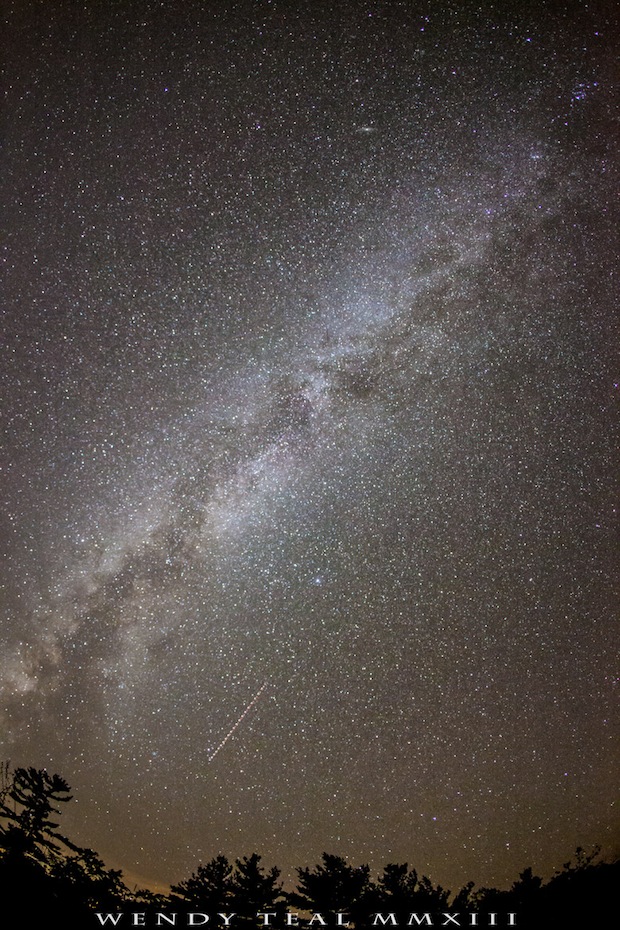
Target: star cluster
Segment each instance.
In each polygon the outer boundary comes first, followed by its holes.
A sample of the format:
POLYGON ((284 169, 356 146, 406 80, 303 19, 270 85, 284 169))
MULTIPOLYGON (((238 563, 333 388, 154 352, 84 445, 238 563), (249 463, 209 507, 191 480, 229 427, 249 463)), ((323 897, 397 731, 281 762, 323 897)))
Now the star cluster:
POLYGON ((508 882, 527 864, 549 875, 579 845, 613 847, 618 825, 612 806, 618 730, 614 704, 615 438, 613 432, 616 229, 613 59, 619 31, 606 4, 386 3, 191 2, 15 2, 4 14, 6 86, 3 169, 6 290, 2 355, 3 601, 1 692, 3 757, 57 771, 69 780, 78 802, 63 815, 77 839, 152 886, 177 881, 208 857, 258 852, 289 875, 327 850, 372 866, 406 860, 444 884, 508 882))

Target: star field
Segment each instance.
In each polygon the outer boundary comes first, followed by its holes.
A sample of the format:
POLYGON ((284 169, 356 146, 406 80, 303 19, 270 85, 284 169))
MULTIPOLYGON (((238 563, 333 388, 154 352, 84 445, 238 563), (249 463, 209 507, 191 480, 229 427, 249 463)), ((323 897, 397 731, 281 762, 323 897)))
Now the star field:
POLYGON ((256 851, 288 877, 326 850, 358 863, 408 862, 452 889, 468 880, 505 885, 527 865, 549 876, 579 845, 617 851, 617 600, 615 268, 618 253, 615 58, 619 31, 608 4, 385 3, 183 2, 14 2, 4 8, 5 99, 2 406, 2 758, 59 772, 74 788, 62 829, 144 884, 167 886, 219 852, 234 857, 256 851))

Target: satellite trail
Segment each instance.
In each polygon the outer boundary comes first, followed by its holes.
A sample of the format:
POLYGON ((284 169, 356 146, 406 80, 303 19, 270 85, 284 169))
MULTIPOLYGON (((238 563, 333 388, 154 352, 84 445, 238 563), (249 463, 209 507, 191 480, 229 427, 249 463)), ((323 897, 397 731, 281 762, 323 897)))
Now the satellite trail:
POLYGON ((251 709, 256 704, 265 688, 267 687, 268 681, 265 681, 251 701, 245 708, 242 713, 220 743, 208 758, 208 763, 211 763, 237 729, 251 709))

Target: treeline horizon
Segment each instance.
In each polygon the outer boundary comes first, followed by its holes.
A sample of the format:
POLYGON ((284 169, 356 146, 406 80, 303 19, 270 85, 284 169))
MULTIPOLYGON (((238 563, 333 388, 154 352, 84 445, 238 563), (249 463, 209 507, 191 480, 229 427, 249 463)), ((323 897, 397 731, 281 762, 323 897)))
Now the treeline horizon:
POLYGON ((320 915, 310 926, 336 926, 344 921, 354 929, 376 926, 516 926, 522 928, 594 928, 608 926, 620 898, 620 859, 601 860, 599 846, 588 852, 578 846, 574 857, 545 882, 527 866, 507 890, 476 886, 472 880, 454 894, 405 863, 388 863, 374 880, 368 865, 352 866, 345 858, 325 852, 315 867, 298 866, 296 888, 284 891, 278 867, 265 868, 257 851, 232 861, 219 854, 170 887, 168 894, 126 885, 122 870, 108 869, 96 851, 76 845, 59 831, 56 817, 71 798, 69 784, 60 776, 34 767, 10 770, 7 762, 0 770, 0 897, 5 908, 22 914, 24 927, 34 922, 75 930, 102 925, 99 915, 120 915, 118 926, 162 926, 157 914, 207 914, 212 925, 225 926, 218 915, 234 915, 230 927, 261 927, 265 921, 258 914, 270 913, 269 925, 283 928, 291 911, 300 912, 299 925, 304 926, 304 914, 320 915))

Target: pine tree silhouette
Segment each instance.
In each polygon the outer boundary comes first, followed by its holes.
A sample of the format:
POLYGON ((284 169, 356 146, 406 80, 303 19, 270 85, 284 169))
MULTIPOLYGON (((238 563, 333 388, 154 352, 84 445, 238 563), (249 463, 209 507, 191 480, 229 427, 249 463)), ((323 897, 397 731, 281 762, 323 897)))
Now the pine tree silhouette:
POLYGON ((183 903, 192 907, 208 913, 231 912, 233 903, 234 887, 232 877, 233 868, 225 856, 219 855, 204 865, 200 865, 190 878, 171 887, 172 893, 180 898, 183 903))
POLYGON ((356 926, 362 926, 367 908, 373 892, 373 887, 369 877, 369 868, 366 864, 356 868, 350 865, 342 857, 323 853, 322 863, 317 865, 313 871, 308 868, 297 868, 298 882, 297 890, 287 895, 289 903, 302 909, 319 913, 329 918, 329 924, 333 925, 335 912, 347 913, 356 926))
POLYGON ((278 868, 274 867, 267 872, 260 866, 261 856, 254 853, 249 857, 244 857, 236 860, 236 867, 233 877, 233 910, 244 923, 256 925, 256 915, 260 912, 267 912, 275 914, 274 924, 281 918, 284 911, 284 899, 282 895, 282 885, 277 883, 280 873, 278 868))

